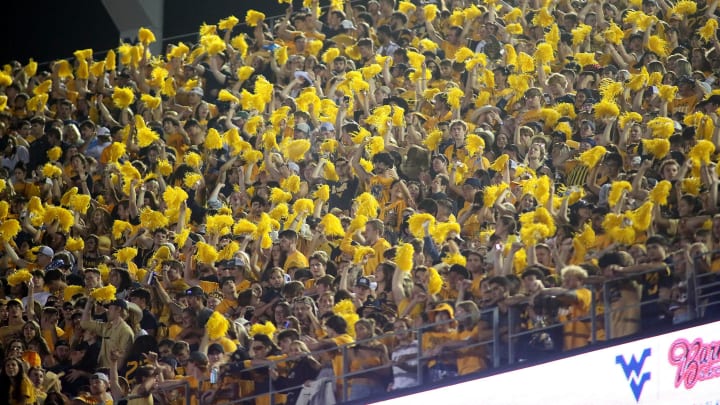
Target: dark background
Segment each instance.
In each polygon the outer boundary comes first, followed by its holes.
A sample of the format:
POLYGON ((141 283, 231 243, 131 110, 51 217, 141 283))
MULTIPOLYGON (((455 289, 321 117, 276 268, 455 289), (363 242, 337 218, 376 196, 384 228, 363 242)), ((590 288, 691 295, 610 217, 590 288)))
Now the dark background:
MULTIPOLYGON (((0 38, 4 38, 0 51, 0 66, 14 59, 25 65, 31 57, 40 64, 57 59, 70 58, 75 50, 89 48, 94 50, 97 59, 108 50, 119 45, 118 31, 102 3, 98 0, 80 1, 15 0, 5 2, 0 24, 0 38)), ((180 41, 191 42, 197 39, 196 34, 201 23, 216 24, 220 19, 234 14, 242 22, 234 29, 241 31, 247 9, 253 9, 264 12, 268 18, 283 14, 287 4, 278 4, 277 0, 254 1, 240 0, 165 0, 164 38, 191 34, 169 41, 174 43, 180 41)), ((296 9, 302 6, 302 0, 294 0, 296 9)))

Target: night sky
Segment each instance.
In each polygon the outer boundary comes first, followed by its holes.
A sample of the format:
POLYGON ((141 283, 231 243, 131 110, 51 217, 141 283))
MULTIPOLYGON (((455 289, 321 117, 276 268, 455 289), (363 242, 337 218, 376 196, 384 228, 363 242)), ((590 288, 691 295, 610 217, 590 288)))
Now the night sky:
MULTIPOLYGON (((12 60, 19 60, 24 66, 31 57, 40 63, 62 58, 71 58, 74 51, 78 49, 92 48, 97 56, 119 44, 118 31, 100 0, 80 1, 26 1, 20 0, 4 3, 0 34, 4 44, 0 48, 0 66, 12 60)), ((276 0, 259 1, 237 0, 165 0, 165 11, 164 37, 168 37, 197 32, 199 26, 204 22, 215 24, 218 20, 233 14, 243 22, 246 11, 251 8, 264 12, 268 17, 279 15, 284 12, 286 5, 279 5, 276 0)), ((192 41, 197 38, 193 36, 170 41, 192 41)), ((302 0, 296 0, 296 7, 302 7, 302 0)))

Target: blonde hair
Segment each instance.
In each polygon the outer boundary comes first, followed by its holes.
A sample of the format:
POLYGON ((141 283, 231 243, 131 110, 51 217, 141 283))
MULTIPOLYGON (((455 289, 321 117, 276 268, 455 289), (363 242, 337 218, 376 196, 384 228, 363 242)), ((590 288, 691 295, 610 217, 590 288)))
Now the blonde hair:
POLYGON ((582 281, 588 277, 588 274, 586 270, 579 266, 574 265, 570 265, 565 267, 561 271, 561 277, 564 278, 567 276, 572 276, 576 277, 582 281))

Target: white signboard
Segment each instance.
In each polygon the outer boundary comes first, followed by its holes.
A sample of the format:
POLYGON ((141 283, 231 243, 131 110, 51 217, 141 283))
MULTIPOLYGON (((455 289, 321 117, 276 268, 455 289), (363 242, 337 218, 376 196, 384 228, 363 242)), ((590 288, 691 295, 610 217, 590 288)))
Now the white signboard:
POLYGON ((379 402, 376 404, 400 405, 404 404, 413 405, 432 403, 445 405, 456 404, 604 404, 720 404, 720 322, 708 324, 616 346, 514 371, 379 402))

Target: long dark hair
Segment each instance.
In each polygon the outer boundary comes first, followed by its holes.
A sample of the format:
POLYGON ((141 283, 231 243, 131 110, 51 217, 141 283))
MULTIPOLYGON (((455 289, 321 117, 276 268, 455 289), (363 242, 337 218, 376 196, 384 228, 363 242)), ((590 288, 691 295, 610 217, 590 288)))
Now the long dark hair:
POLYGON ((23 380, 26 378, 23 363, 19 358, 9 358, 4 361, 2 370, 0 372, 0 391, 4 397, 6 394, 6 403, 14 402, 19 403, 24 403, 24 397, 22 387, 23 380), (12 378, 6 374, 5 367, 10 360, 16 362, 19 368, 18 374, 12 378), (12 389, 12 397, 9 396, 12 389))

